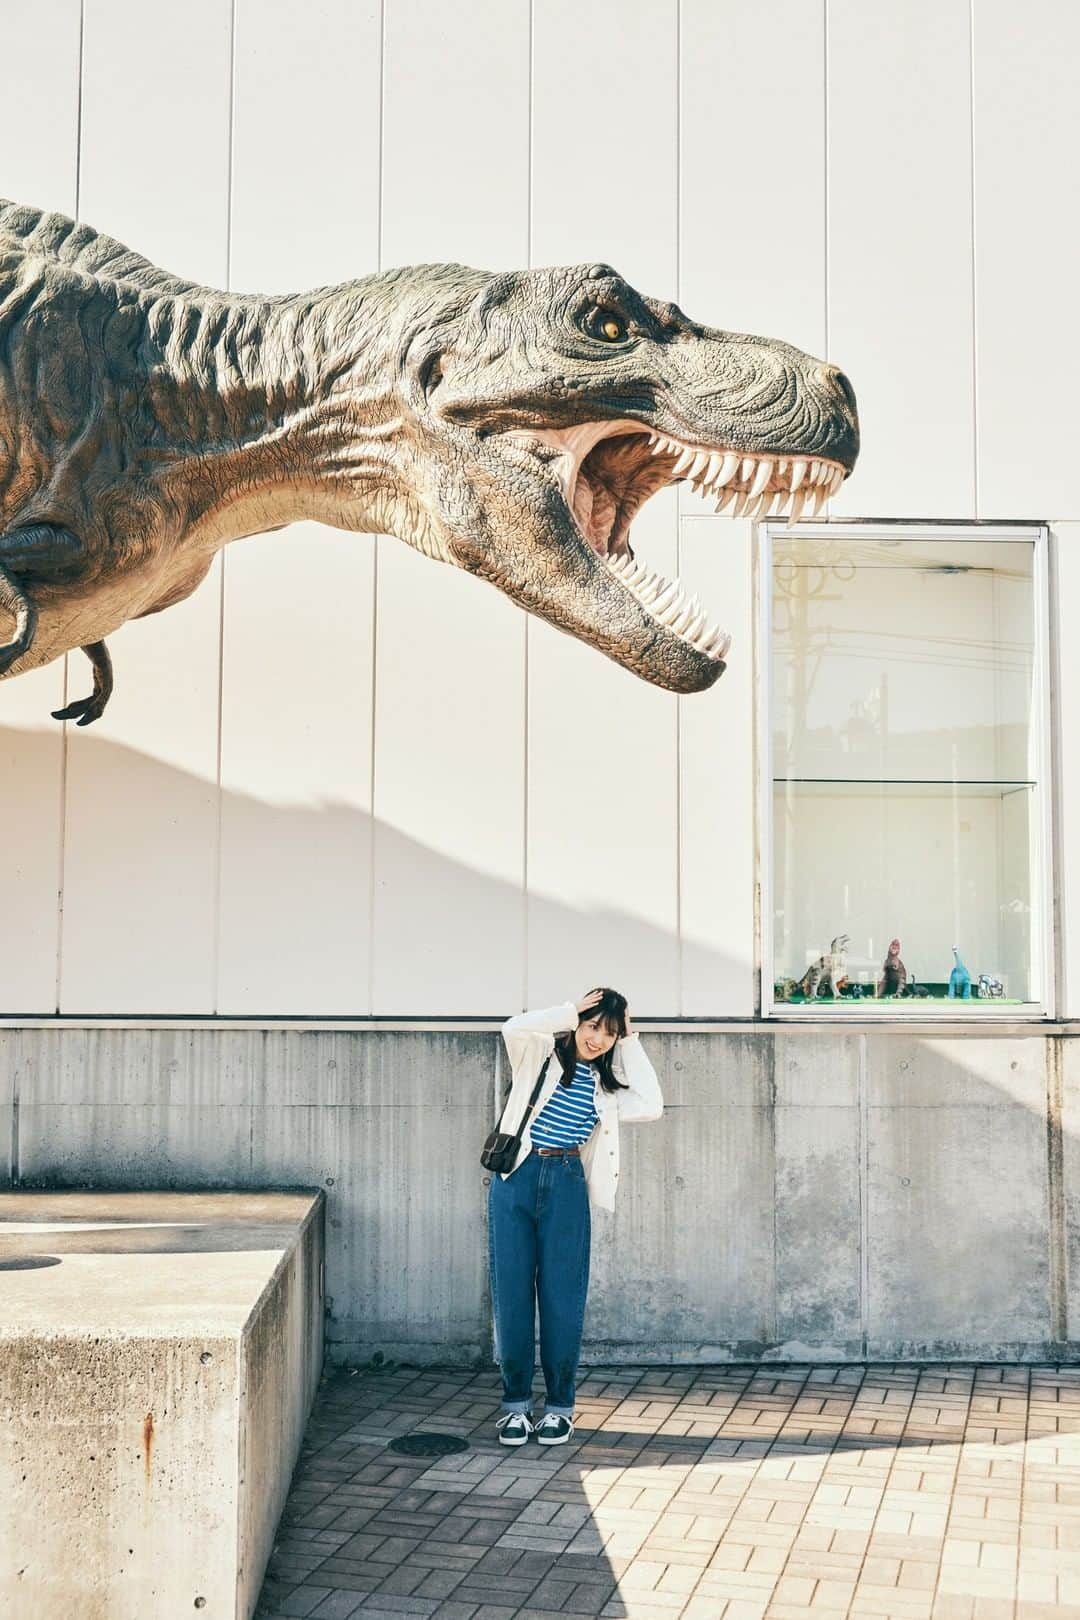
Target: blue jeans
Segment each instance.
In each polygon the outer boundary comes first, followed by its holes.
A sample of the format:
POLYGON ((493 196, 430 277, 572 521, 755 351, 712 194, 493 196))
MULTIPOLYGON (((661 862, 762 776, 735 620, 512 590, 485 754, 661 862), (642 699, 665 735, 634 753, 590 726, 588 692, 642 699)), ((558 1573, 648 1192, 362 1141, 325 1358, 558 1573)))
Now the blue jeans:
POLYGON ((586 1180, 580 1157, 562 1155, 539 1156, 534 1150, 506 1180, 493 1174, 489 1191, 489 1259, 497 1354, 503 1377, 503 1411, 529 1412, 535 1363, 535 1319, 539 1305, 540 1355, 546 1385, 546 1412, 572 1418, 589 1273, 591 1226, 586 1180))

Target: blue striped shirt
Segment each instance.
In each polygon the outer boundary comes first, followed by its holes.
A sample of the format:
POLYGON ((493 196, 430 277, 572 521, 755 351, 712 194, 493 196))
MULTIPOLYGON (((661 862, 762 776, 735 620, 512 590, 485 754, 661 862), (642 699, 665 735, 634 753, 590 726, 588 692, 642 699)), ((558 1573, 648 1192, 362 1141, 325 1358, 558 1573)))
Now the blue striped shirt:
POLYGON ((581 1145, 587 1140, 598 1121, 594 1099, 595 1077, 593 1066, 578 1060, 571 1086, 567 1088, 560 1081, 552 1095, 536 1117, 531 1133, 533 1146, 568 1147, 581 1145))

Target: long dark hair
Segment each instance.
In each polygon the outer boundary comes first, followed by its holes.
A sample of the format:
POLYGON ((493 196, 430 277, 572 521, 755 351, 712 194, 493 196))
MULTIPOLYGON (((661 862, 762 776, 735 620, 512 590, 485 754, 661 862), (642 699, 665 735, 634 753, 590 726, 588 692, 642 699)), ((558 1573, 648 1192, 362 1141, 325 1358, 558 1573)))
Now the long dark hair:
MULTIPOLYGON (((625 1035, 625 1017, 628 1000, 613 988, 603 988, 600 1001, 581 1015, 581 1022, 602 1019, 607 1032, 618 1037, 625 1035)), ((562 1066, 561 1086, 569 1087, 573 1081, 577 1059, 575 1031, 571 1030, 555 1039, 555 1053, 562 1066)), ((592 1061, 597 1066, 603 1090, 610 1092, 629 1088, 615 1077, 612 1061, 613 1047, 592 1061)))

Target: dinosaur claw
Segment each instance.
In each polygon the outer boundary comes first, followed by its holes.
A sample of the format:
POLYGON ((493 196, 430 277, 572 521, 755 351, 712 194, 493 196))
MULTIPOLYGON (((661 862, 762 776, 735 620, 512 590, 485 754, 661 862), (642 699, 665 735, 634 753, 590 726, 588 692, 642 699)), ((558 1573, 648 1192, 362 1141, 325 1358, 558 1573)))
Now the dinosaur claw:
POLYGON ((99 705, 96 699, 92 697, 73 702, 64 708, 52 712, 52 717, 61 721, 73 720, 81 727, 92 723, 101 717, 104 705, 99 705))

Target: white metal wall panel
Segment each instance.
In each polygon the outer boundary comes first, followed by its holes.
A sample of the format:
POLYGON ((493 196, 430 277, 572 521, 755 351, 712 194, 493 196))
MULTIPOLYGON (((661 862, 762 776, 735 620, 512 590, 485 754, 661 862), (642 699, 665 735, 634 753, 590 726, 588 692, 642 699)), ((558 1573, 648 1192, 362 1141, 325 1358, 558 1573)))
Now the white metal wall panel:
MULTIPOLYGON (((714 327, 775 337, 821 357, 826 353, 825 142, 825 0, 776 0, 764 7, 733 0, 683 0, 681 15, 679 302, 689 315, 714 327), (746 231, 745 197, 767 199, 783 194, 783 229, 775 238, 767 229, 759 239, 746 231), (762 65, 767 63, 769 116, 763 116, 762 65)), ((755 773, 754 768, 752 527, 723 518, 698 522, 711 507, 682 485, 681 575, 732 637, 727 671, 710 694, 680 699, 680 826, 681 1012, 687 1016, 749 1016, 754 1010, 755 773)))
MULTIPOLYGON (((602 981, 624 989, 641 1014, 676 1005, 678 994, 676 700, 535 619, 529 622, 528 876, 529 886, 527 1001, 557 1000, 602 981)), ((673 1, 630 9, 611 0, 538 0, 534 19, 532 256, 535 264, 609 262, 642 292, 669 298, 676 292, 677 7, 673 1)), ((634 548, 668 576, 677 569, 676 504, 660 495, 635 520, 634 548)))
MULTIPOLYGON (((69 753, 61 1007, 67 1013, 205 1012, 212 1010, 218 831, 217 774, 221 571, 218 566, 187 603, 126 627, 110 640, 118 687, 104 718, 90 730, 71 730, 69 753)), ((227 275, 231 9, 229 0, 194 0, 181 12, 151 14, 135 0, 90 0, 84 15, 80 215, 181 275, 222 286, 227 275)), ((89 665, 72 656, 70 686, 77 693, 89 678, 89 665)))
MULTIPOLYGON (((504 598, 450 566, 433 562, 395 538, 378 540, 373 1005, 377 1013, 495 1013, 520 1002, 523 925, 524 615, 504 598)), ((385 17, 382 265, 454 260, 492 269, 524 266, 527 260, 529 8, 526 0, 495 7, 479 0, 449 8, 428 0, 388 0, 385 17)))
POLYGON ((1080 326, 1075 317, 1080 221, 1078 206, 1080 111, 1076 90, 1080 51, 1080 8, 1046 0, 1018 6, 1010 0, 978 0, 974 15, 974 101, 975 235, 979 517, 1069 518, 1079 516, 1075 472, 1077 428, 1076 378, 1080 371, 1080 326))
POLYGON ((717 518, 683 520, 681 536, 682 578, 733 638, 726 671, 709 693, 680 698, 680 833, 681 1013, 685 1016, 752 1016, 754 1009, 755 792, 753 550, 750 524, 717 518))
POLYGON ((740 0, 683 0, 681 11, 680 302, 689 315, 716 327, 780 338, 819 356, 825 352, 825 199, 824 0, 771 0, 767 6, 740 0))
POLYGON ((975 516, 971 250, 972 244, 969 0, 908 0, 900 10, 867 6, 856 0, 830 0, 828 12, 828 98, 829 356, 854 379, 864 442, 856 475, 832 504, 837 514, 938 518, 975 516))
MULTIPOLYGON (((0 936, 0 981, 3 1007, 15 1012, 44 1013, 55 1010, 58 944, 64 730, 49 714, 63 703, 64 661, 59 659, 42 670, 5 682, 0 689, 0 812, 7 851, 3 930, 0 936)), ((20 65, 17 73, 7 75, 0 103, 0 196, 69 214, 75 212, 80 15, 79 0, 47 0, 37 7, 15 7, 4 20, 4 55, 20 65)))
MULTIPOLYGON (((300 289, 395 263, 455 258, 489 267, 608 260, 646 292, 674 296, 695 319, 784 338, 849 370, 863 409, 864 456, 836 510, 886 516, 1070 517, 1076 346, 1070 156, 1080 144, 1074 93, 1080 18, 1054 0, 911 1, 888 21, 855 0, 664 0, 629 7, 612 0, 475 0, 451 9, 429 0, 315 0, 302 19, 285 0, 194 0, 183 11, 115 0, 44 0, 5 21, 5 52, 21 65, 0 106, 0 193, 72 211, 185 275, 242 288, 300 289), (75 188, 82 97, 81 192, 75 188)), ((118 689, 104 721, 63 741, 47 714, 63 700, 64 663, 0 687, 5 824, 19 855, 8 888, 3 1000, 10 1010, 48 1011, 56 998, 58 890, 63 883, 62 1009, 69 1012, 485 1013, 569 993, 599 976, 624 982, 642 1012, 746 1013, 753 1001, 750 539, 685 496, 681 569, 734 636, 728 671, 710 695, 676 701, 518 611, 497 594, 401 545, 307 526, 236 546, 190 601, 111 637, 118 689), (315 617, 296 579, 332 582, 315 617)), ((654 501, 634 526, 637 547, 665 572, 680 563, 674 501, 654 501)), ((1072 532, 1059 528, 1060 584, 1070 588, 1072 532)), ((1071 803, 1069 738, 1062 734, 1063 816, 1071 803)), ((78 653, 69 658, 71 697, 91 678, 78 653)), ((1072 900, 1066 863, 1062 892, 1067 968, 1072 900)))
MULTIPOLYGON (((225 1014, 280 1012, 335 1016, 370 1011, 371 795, 375 539, 308 523, 232 546, 225 556, 222 696, 220 929, 217 1010, 225 1014)), ((237 12, 234 84, 230 281, 236 290, 297 291, 366 275, 378 263, 380 26, 376 1, 320 0, 302 12, 286 0, 242 0, 237 12), (299 130, 319 131, 319 149, 336 154, 334 163, 317 157, 299 130)))

